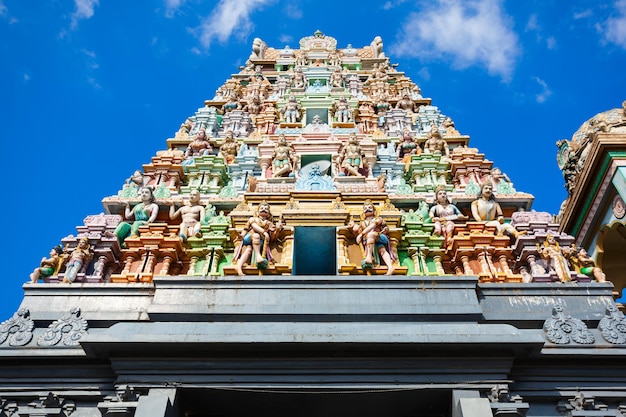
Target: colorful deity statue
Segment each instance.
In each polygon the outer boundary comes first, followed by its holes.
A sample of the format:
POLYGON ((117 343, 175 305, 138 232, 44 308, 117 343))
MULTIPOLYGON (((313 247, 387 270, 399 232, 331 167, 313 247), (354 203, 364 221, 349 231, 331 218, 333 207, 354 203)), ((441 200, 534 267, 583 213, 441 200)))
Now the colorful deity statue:
POLYGON ((82 237, 79 241, 77 247, 71 252, 69 260, 66 266, 65 274, 63 280, 64 283, 71 283, 75 281, 79 272, 90 262, 93 255, 89 241, 87 237, 82 237))
POLYGON ((387 267, 387 271, 386 275, 393 275, 394 271, 394 256, 391 248, 388 234, 389 228, 383 218, 378 216, 377 212, 371 200, 367 199, 364 204, 360 224, 355 224, 352 220, 349 225, 356 238, 356 243, 365 247, 365 256, 361 264, 364 269, 368 269, 374 267, 374 257, 380 257, 387 267))
POLYGON ((279 111, 283 116, 286 123, 294 124, 301 120, 301 106, 297 101, 294 95, 291 95, 288 100, 284 107, 279 111))
POLYGON ((281 134, 275 147, 272 156, 272 177, 277 178, 286 176, 292 173, 296 164, 296 155, 294 150, 288 143, 284 134, 281 134))
POLYGON ((538 244, 536 245, 541 256, 546 262, 548 270, 554 271, 561 282, 567 282, 571 281, 571 273, 567 259, 571 254, 571 248, 561 248, 554 235, 548 233, 542 246, 538 244))
POLYGON ((447 158, 449 158, 450 154, 449 148, 447 142, 443 139, 438 127, 434 122, 427 136, 427 139, 424 144, 424 153, 442 155, 447 158))
POLYGON ((172 201, 165 202, 170 205, 169 214, 169 219, 175 219, 182 216, 182 221, 180 225, 179 234, 183 242, 187 242, 188 236, 201 237, 202 235, 200 228, 201 226, 201 222, 205 217, 205 208, 202 206, 200 193, 196 188, 190 192, 189 205, 184 205, 177 210, 176 211, 172 201))
POLYGON ((493 192, 493 185, 489 182, 484 182, 481 187, 477 199, 472 202, 471 207, 472 218, 476 221, 483 222, 488 226, 495 226, 499 235, 506 234, 514 238, 518 238, 521 235, 527 233, 517 231, 511 224, 505 223, 502 210, 500 205, 495 199, 493 192))
POLYGON ((123 222, 119 223, 114 232, 118 239, 121 246, 125 248, 124 240, 131 235, 138 236, 139 234, 139 227, 151 223, 155 221, 159 210, 158 206, 155 202, 155 198, 152 189, 149 187, 141 187, 139 194, 142 202, 134 206, 131 211, 130 205, 127 201, 125 204, 125 219, 134 219, 133 223, 123 222))
POLYGON ((397 147, 397 151, 398 159, 406 164, 406 163, 410 162, 412 155, 417 155, 422 153, 421 149, 414 139, 412 133, 409 129, 403 129, 402 140, 397 147))
POLYGON ((342 150, 339 157, 340 165, 348 175, 357 176, 361 176, 360 171, 363 167, 364 154, 359 144, 355 133, 352 132, 347 143, 342 150))
POLYGON ((245 227, 241 232, 242 242, 236 250, 233 260, 236 264, 236 270, 238 275, 244 275, 243 270, 243 266, 250 261, 253 255, 257 268, 260 270, 266 269, 269 262, 273 260, 270 249, 270 242, 276 239, 282 229, 282 222, 274 223, 269 204, 264 201, 260 203, 254 215, 250 217, 245 227))
POLYGON ((49 277, 53 275, 63 260, 62 253, 63 255, 63 249, 59 244, 51 249, 50 253, 48 258, 43 257, 41 261, 40 266, 36 268, 30 275, 30 283, 37 283, 40 277, 49 277))
POLYGON ((342 123, 346 123, 350 121, 352 117, 350 106, 346 97, 342 96, 334 102, 332 108, 333 113, 336 118, 337 122, 342 123))
POLYGON ((188 146, 185 153, 185 159, 187 160, 197 156, 209 155, 213 153, 213 149, 207 137, 205 128, 201 128, 197 133, 194 138, 188 146))
POLYGON ((225 137, 219 150, 219 155, 223 157, 227 164, 232 164, 236 159, 239 150, 239 146, 238 141, 234 138, 232 130, 228 130, 225 137))
POLYGON ((589 256, 584 248, 577 248, 573 247, 572 252, 570 257, 570 261, 576 272, 586 275, 593 278, 598 282, 606 282, 606 276, 602 269, 597 266, 593 258, 589 256))
POLYGON ((463 221, 468 219, 457 207, 449 202, 445 186, 441 185, 435 189, 436 203, 430 210, 428 215, 434 223, 434 233, 435 235, 444 237, 444 246, 447 248, 450 244, 455 226, 454 222, 458 220, 463 221))

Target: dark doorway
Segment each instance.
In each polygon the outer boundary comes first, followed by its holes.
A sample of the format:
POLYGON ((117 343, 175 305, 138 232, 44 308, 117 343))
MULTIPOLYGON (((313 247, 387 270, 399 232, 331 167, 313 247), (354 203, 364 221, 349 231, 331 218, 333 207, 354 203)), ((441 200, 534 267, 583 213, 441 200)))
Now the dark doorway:
POLYGON ((293 275, 337 275, 336 256, 336 227, 310 226, 298 226, 295 228, 294 243, 293 275))

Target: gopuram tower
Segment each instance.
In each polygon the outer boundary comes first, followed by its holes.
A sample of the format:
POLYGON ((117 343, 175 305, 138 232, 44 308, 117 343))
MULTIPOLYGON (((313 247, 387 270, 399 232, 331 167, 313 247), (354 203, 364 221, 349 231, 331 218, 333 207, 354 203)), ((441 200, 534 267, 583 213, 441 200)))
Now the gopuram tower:
POLYGON ((18 312, 0 325, 0 416, 121 416, 154 417, 334 415, 460 417, 509 416, 617 416, 626 411, 626 379, 622 365, 608 367, 607 355, 623 358, 626 353, 626 323, 612 296, 612 286, 601 269, 576 246, 575 238, 560 230, 550 214, 531 211, 533 195, 516 190, 511 179, 470 143, 467 135, 421 91, 419 86, 384 54, 379 36, 366 46, 338 48, 336 39, 319 32, 300 40, 299 48, 274 48, 255 38, 247 64, 225 81, 140 170, 132 174, 116 195, 103 198, 104 213, 89 216, 35 267, 18 312))

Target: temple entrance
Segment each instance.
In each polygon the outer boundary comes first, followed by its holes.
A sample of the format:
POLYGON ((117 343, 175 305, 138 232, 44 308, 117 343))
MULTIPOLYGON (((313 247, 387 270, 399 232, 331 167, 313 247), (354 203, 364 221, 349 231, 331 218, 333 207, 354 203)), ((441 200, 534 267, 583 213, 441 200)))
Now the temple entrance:
POLYGON ((416 390, 398 391, 381 389, 364 391, 348 390, 341 392, 324 391, 316 392, 310 389, 303 391, 283 389, 265 389, 257 391, 250 389, 237 390, 234 386, 226 389, 185 389, 180 392, 180 402, 181 414, 190 417, 245 417, 249 416, 264 417, 344 417, 348 416, 369 417, 447 417, 451 416, 451 392, 447 390, 416 390))
POLYGON ((295 229, 294 242, 293 275, 337 275, 336 254, 336 228, 324 226, 298 226, 295 229))
POLYGON ((600 231, 598 238, 598 246, 599 250, 598 263, 602 268, 607 277, 607 280, 612 281, 614 285, 614 291, 619 294, 616 298, 619 298, 623 302, 626 296, 624 290, 626 287, 626 279, 623 272, 626 267, 626 261, 623 248, 626 247, 626 226, 620 222, 614 222, 613 224, 603 227, 600 231))

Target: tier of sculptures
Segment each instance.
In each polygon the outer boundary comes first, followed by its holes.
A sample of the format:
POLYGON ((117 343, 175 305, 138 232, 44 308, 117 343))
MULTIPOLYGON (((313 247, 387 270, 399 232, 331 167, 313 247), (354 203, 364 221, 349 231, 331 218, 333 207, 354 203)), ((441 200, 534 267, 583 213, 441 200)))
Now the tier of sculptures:
POLYGON ((549 214, 528 212, 533 196, 516 191, 508 177, 474 148, 468 148, 469 137, 461 135, 452 121, 422 96, 420 88, 386 58, 379 36, 364 48, 337 48, 336 40, 319 32, 300 41, 300 49, 274 49, 256 38, 246 64, 216 91, 215 96, 182 123, 167 147, 131 176, 117 195, 103 199, 107 214, 88 217, 76 236, 68 235, 32 273, 30 282, 149 282, 156 275, 206 276, 293 273, 294 246, 312 243, 295 240, 295 229, 302 225, 336 226, 336 259, 326 260, 336 264, 338 274, 389 275, 478 275, 483 282, 508 282, 604 280, 604 275, 582 248, 572 247, 573 237, 558 234, 549 214))

